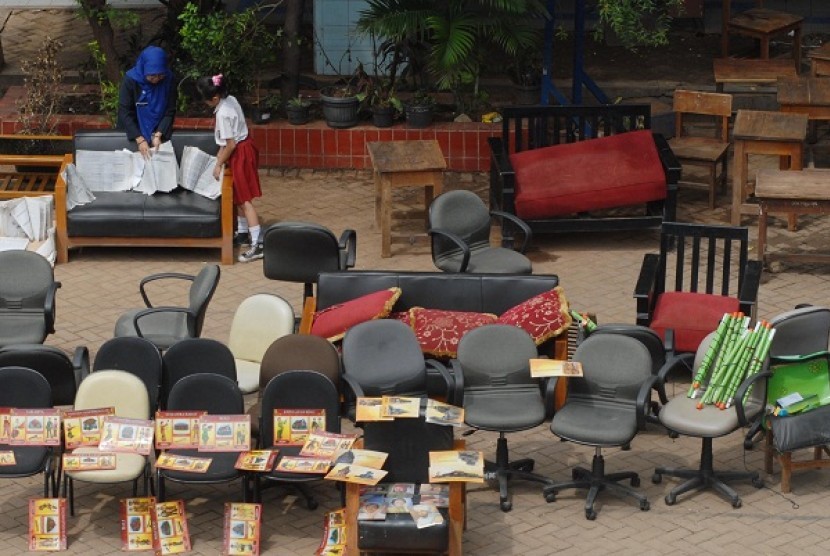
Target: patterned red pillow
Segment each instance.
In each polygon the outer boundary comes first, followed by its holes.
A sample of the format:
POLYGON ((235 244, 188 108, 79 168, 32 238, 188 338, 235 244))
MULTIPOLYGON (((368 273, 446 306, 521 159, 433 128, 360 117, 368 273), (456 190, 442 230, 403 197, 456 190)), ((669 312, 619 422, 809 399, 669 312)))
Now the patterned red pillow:
POLYGON ((424 353, 437 357, 455 357, 457 353, 458 343, 466 332, 480 326, 494 323, 498 317, 494 314, 430 309, 419 307, 413 307, 410 311, 412 326, 424 353))
POLYGON ((533 297, 507 310, 497 319, 497 323, 517 326, 529 333, 537 345, 539 345, 564 331, 570 326, 572 319, 569 313, 569 305, 560 286, 533 297))
POLYGON ((412 327, 411 319, 411 315, 409 310, 405 311, 401 311, 393 312, 389 313, 386 318, 394 320, 397 320, 402 322, 408 326, 412 327))
POLYGON ((386 317, 401 294, 401 288, 394 287, 368 294, 327 308, 315 313, 311 330, 311 334, 323 337, 333 342, 342 338, 350 327, 363 322, 386 317))

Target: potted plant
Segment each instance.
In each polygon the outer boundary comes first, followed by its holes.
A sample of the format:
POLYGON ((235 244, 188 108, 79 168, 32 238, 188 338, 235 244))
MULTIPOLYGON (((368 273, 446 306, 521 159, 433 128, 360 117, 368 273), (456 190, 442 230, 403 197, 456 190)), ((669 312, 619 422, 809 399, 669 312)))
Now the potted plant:
POLYGON ((511 80, 513 81, 515 92, 515 103, 522 105, 528 105, 539 104, 541 96, 542 63, 538 52, 521 52, 515 58, 511 70, 511 80))
POLYGON ((293 125, 301 125, 307 123, 309 120, 309 109, 311 104, 309 100, 302 97, 302 95, 299 95, 288 100, 285 107, 288 122, 293 125))
POLYGON ((405 111, 407 127, 414 128, 426 128, 432 123, 435 101, 433 97, 425 91, 421 90, 416 92, 410 100, 405 104, 405 111))
POLYGON ((377 127, 384 128, 392 126, 397 115, 403 111, 403 106, 400 100, 395 93, 393 82, 389 79, 375 77, 368 80, 362 88, 363 92, 359 93, 358 97, 368 108, 371 111, 373 124, 377 127))
POLYGON ((257 98, 251 107, 250 112, 251 121, 255 124, 264 124, 270 122, 273 116, 281 105, 281 97, 279 93, 273 93, 260 98, 258 93, 257 98))

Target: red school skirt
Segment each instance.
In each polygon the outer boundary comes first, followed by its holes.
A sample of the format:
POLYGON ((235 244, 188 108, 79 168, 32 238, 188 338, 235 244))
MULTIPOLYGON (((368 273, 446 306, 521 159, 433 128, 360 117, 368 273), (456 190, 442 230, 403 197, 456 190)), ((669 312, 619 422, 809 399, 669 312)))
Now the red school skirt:
POLYGON ((233 173, 233 204, 238 205, 262 196, 261 187, 258 173, 259 161, 259 152, 252 140, 248 139, 238 143, 228 162, 233 173))

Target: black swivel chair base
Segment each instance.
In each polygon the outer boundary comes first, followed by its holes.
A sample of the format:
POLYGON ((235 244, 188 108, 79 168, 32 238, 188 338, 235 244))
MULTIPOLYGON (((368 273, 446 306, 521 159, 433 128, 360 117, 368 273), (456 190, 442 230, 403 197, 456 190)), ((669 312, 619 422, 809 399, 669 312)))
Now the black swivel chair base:
POLYGON ((583 488, 589 489, 585 505, 585 518, 593 521, 597 515, 593 507, 597 496, 599 492, 606 489, 618 495, 631 497, 638 501, 641 511, 649 511, 650 503, 645 496, 624 485, 619 484, 620 481, 629 480, 631 487, 638 487, 640 483, 639 475, 634 472, 619 472, 606 475, 604 471, 604 460, 600 447, 596 447, 596 451, 593 457, 591 470, 580 467, 572 469, 572 481, 550 484, 542 490, 547 502, 555 501, 557 493, 565 489, 574 488, 578 489, 583 488))
POLYGON ((501 432, 497 443, 496 462, 485 461, 485 479, 489 481, 497 481, 500 495, 500 509, 504 512, 512 511, 512 502, 508 488, 509 481, 513 479, 527 480, 550 485, 550 479, 532 472, 535 464, 534 459, 526 458, 510 462, 506 438, 501 432))
POLYGON ((689 479, 672 490, 665 496, 665 503, 672 506, 675 502, 678 495, 694 490, 702 490, 708 488, 714 489, 728 500, 735 509, 740 508, 742 504, 741 498, 734 489, 727 485, 725 481, 744 480, 750 480, 753 486, 757 488, 762 488, 764 483, 757 472, 716 472, 713 468, 712 438, 703 438, 702 443, 700 468, 696 470, 686 469, 672 469, 657 467, 651 480, 655 484, 661 483, 663 475, 689 479))

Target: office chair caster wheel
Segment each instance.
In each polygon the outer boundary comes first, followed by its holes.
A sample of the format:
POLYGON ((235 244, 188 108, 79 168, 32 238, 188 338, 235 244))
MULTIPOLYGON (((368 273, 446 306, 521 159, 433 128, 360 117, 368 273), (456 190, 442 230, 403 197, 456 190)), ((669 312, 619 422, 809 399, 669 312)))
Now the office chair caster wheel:
POLYGON ((591 520, 592 521, 596 519, 597 515, 597 513, 592 509, 586 509, 585 512, 585 516, 587 520, 591 520))
POLYGON ((742 504, 742 502, 740 498, 737 499, 732 501, 732 506, 734 509, 738 509, 741 508, 742 504))
POLYGON ((512 509, 512 502, 508 500, 504 500, 500 502, 500 507, 501 511, 506 512, 510 512, 512 509))
POLYGON ((679 434, 678 433, 673 431, 669 431, 668 434, 669 437, 673 439, 677 439, 679 436, 679 434))
POLYGON ((743 446, 745 450, 752 450, 754 447, 754 442, 750 439, 745 439, 743 442, 743 446))
POLYGON ((658 473, 654 473, 652 476, 651 480, 653 484, 660 484, 662 481, 662 474, 658 473))
POLYGON ((630 481, 630 486, 636 488, 640 486, 640 481, 639 477, 633 477, 630 481))
POLYGON ((675 504, 676 500, 676 496, 672 494, 669 494, 665 496, 664 500, 666 505, 670 506, 675 504))
POLYGON ((579 479, 581 475, 580 472, 575 469, 572 469, 571 476, 572 474, 572 480, 577 480, 579 479))
POLYGON ((754 487, 758 489, 763 488, 764 484, 764 483, 763 479, 759 476, 760 477, 753 477, 751 481, 751 483, 754 487))
POLYGON ((545 493, 544 496, 546 502, 550 503, 555 502, 556 498, 556 494, 555 492, 551 492, 549 493, 545 493))
POLYGON ((648 500, 644 500, 640 502, 640 510, 642 511, 646 511, 650 510, 650 504, 648 500))
POLYGON ((306 505, 308 510, 315 510, 318 508, 319 504, 316 500, 309 500, 306 505))

